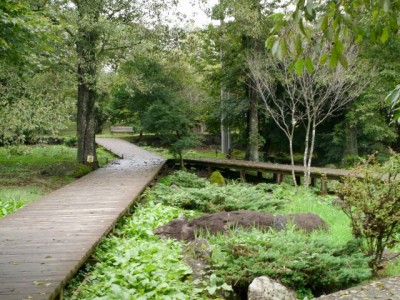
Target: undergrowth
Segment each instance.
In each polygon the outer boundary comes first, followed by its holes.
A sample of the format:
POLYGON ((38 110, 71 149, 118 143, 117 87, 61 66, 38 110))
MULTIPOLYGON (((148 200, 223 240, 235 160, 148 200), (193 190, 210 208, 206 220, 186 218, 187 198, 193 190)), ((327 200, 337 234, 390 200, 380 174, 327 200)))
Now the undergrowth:
POLYGON ((333 204, 330 198, 317 196, 313 191, 284 185, 261 184, 254 186, 236 182, 231 182, 224 186, 211 185, 208 180, 185 172, 179 171, 163 178, 152 190, 148 189, 144 195, 145 202, 137 207, 135 213, 130 217, 124 218, 110 237, 104 240, 93 256, 99 262, 87 273, 71 282, 65 294, 67 299, 217 299, 216 295, 230 284, 240 293, 245 293, 249 284, 255 277, 265 275, 278 280, 287 286, 295 290, 300 298, 310 297, 348 287, 369 278, 371 273, 358 241, 352 239, 348 218, 333 204), (295 230, 292 226, 283 231, 249 230, 235 228, 225 235, 210 236, 204 233, 205 237, 209 242, 212 250, 210 282, 200 284, 192 281, 192 271, 182 260, 183 243, 170 239, 160 239, 153 234, 154 229, 180 216, 185 216, 191 219, 201 214, 223 210, 239 210, 241 209, 258 210, 280 214, 310 212, 320 215, 329 225, 328 231, 318 231, 308 234, 295 230))
POLYGON ((163 240, 154 235, 153 230, 182 214, 190 215, 195 212, 183 211, 179 209, 149 202, 148 204, 138 206, 133 216, 125 219, 119 224, 113 235, 103 241, 94 254, 94 257, 98 262, 82 282, 80 277, 71 281, 65 292, 65 299, 133 299, 138 300, 143 299, 214 299, 215 297, 209 294, 206 289, 197 287, 191 279, 192 269, 182 261, 183 243, 171 239, 163 240))
POLYGON ((371 271, 368 266, 368 260, 362 253, 358 244, 353 242, 346 245, 337 246, 322 234, 316 235, 306 235, 290 228, 283 231, 262 231, 255 229, 248 231, 237 229, 229 233, 229 238, 220 235, 208 238, 214 249, 212 260, 212 266, 217 275, 233 286, 239 292, 247 291, 248 286, 254 278, 265 275, 277 280, 296 291, 300 299, 319 295, 347 287, 367 279, 371 276, 371 271))
POLYGON ((238 183, 232 182, 222 186, 217 186, 210 183, 206 179, 200 178, 192 174, 181 171, 179 171, 161 181, 151 195, 152 200, 168 205, 177 206, 186 209, 192 209, 210 213, 221 211, 250 210, 256 210, 269 212, 273 212, 284 205, 285 199, 273 193, 277 186, 270 184, 260 184, 256 186, 244 183, 238 183))

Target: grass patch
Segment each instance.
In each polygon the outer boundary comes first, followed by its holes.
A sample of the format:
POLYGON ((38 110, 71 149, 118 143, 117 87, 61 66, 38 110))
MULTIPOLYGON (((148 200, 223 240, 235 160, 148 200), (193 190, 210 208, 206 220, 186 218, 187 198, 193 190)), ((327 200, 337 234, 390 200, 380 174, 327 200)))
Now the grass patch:
MULTIPOLYGON (((0 147, 0 211, 3 211, 0 216, 4 216, 52 191, 57 189, 75 180, 74 173, 77 166, 76 157, 76 149, 60 145, 45 145, 29 146, 21 145, 21 146, 0 147)), ((98 149, 98 159, 101 166, 114 158, 111 154, 102 149, 98 149)))

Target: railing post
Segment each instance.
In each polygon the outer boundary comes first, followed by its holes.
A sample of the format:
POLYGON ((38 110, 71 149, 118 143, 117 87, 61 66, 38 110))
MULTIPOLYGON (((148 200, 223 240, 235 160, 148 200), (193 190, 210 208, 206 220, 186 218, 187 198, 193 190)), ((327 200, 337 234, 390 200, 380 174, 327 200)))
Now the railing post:
POLYGON ((321 189, 320 194, 323 195, 327 195, 328 193, 328 183, 326 178, 321 178, 321 189))

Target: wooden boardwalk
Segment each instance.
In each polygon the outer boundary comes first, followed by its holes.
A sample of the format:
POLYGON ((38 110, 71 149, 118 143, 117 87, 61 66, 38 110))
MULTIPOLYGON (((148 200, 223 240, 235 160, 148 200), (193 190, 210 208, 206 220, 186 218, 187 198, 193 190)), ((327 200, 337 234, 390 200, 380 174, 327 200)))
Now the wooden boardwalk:
POLYGON ((27 299, 50 299, 61 298, 63 287, 88 258, 102 238, 111 230, 119 218, 126 213, 130 206, 157 174, 163 165, 165 161, 161 158, 120 139, 97 139, 98 143, 123 158, 76 181, 42 198, 12 214, 0 219, 0 300, 27 299))
MULTIPOLYGON (((292 166, 283 164, 271 163, 258 162, 254 162, 242 160, 238 160, 204 159, 184 159, 184 164, 188 166, 203 166, 221 168, 237 170, 252 171, 285 175, 292 175, 292 166)), ((347 176, 353 173, 348 170, 340 169, 326 168, 310 167, 311 177, 315 178, 319 178, 322 176, 326 176, 327 179, 332 180, 340 180, 343 176, 347 176)), ((304 176, 304 166, 294 166, 294 171, 296 176, 304 176)))

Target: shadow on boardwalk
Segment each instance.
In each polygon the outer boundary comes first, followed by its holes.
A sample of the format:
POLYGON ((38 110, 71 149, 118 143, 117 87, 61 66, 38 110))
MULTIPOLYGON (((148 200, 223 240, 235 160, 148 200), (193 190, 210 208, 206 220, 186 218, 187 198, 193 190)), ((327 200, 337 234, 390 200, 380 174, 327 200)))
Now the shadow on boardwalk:
POLYGON ((0 299, 4 300, 19 299, 53 299, 58 297, 63 287, 87 259, 100 241, 113 227, 119 218, 128 210, 131 205, 158 173, 164 163, 163 159, 123 140, 115 139, 98 139, 97 143, 124 158, 115 161, 104 168, 98 170, 42 198, 12 214, 0 219, 0 299))

